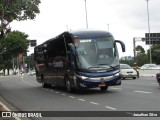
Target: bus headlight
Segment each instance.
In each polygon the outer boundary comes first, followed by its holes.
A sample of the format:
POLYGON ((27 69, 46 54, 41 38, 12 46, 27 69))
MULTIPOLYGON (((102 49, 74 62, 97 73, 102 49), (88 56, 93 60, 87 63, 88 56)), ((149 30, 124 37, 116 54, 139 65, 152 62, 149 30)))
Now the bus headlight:
POLYGON ((88 79, 88 77, 77 75, 76 74, 77 77, 83 80, 86 79, 88 79))
POLYGON ((121 73, 117 73, 113 75, 116 77, 120 75, 120 74, 121 73))

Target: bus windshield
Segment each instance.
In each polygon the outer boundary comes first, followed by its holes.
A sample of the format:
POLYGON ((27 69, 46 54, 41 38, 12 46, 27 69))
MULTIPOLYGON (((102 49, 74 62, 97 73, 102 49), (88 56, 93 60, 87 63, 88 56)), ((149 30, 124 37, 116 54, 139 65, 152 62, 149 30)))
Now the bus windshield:
POLYGON ((119 58, 117 48, 113 37, 106 37, 108 38, 104 38, 88 39, 77 39, 78 43, 76 47, 77 51, 77 60, 78 68, 81 69, 95 70, 100 69, 107 69, 114 68, 114 67, 119 65, 119 58))

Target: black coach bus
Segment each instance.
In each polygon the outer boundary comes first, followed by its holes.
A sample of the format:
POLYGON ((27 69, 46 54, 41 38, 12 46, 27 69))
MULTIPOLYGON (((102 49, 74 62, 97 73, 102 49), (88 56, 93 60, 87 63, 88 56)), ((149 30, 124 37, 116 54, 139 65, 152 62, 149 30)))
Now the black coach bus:
POLYGON ((81 89, 98 87, 102 90, 107 90, 108 86, 113 86, 121 84, 120 68, 119 61, 119 56, 117 48, 116 43, 121 43, 122 51, 125 52, 125 46, 123 42, 118 40, 114 40, 114 39, 111 33, 105 31, 91 30, 87 30, 85 31, 71 31, 65 32, 54 38, 50 39, 39 45, 35 47, 34 51, 34 55, 36 74, 37 81, 42 84, 43 87, 56 86, 64 86, 68 92, 70 92, 75 89, 81 90, 81 89))

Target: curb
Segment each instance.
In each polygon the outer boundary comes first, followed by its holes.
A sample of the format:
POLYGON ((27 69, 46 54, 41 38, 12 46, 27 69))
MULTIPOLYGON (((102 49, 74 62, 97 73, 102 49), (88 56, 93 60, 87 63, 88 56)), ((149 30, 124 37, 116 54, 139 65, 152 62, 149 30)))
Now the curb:
MULTIPOLYGON (((7 111, 9 112, 12 111, 1 102, 0 103, 0 112, 6 111, 5 112, 7 111)), ((6 120, 22 120, 20 118, 16 117, 4 117, 1 119, 6 120)))

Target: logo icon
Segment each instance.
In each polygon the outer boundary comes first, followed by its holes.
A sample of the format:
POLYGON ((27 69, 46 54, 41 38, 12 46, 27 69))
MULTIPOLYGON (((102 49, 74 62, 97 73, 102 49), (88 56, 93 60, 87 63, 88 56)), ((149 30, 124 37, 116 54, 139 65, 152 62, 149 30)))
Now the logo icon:
POLYGON ((2 117, 11 117, 11 112, 2 112, 2 117))

